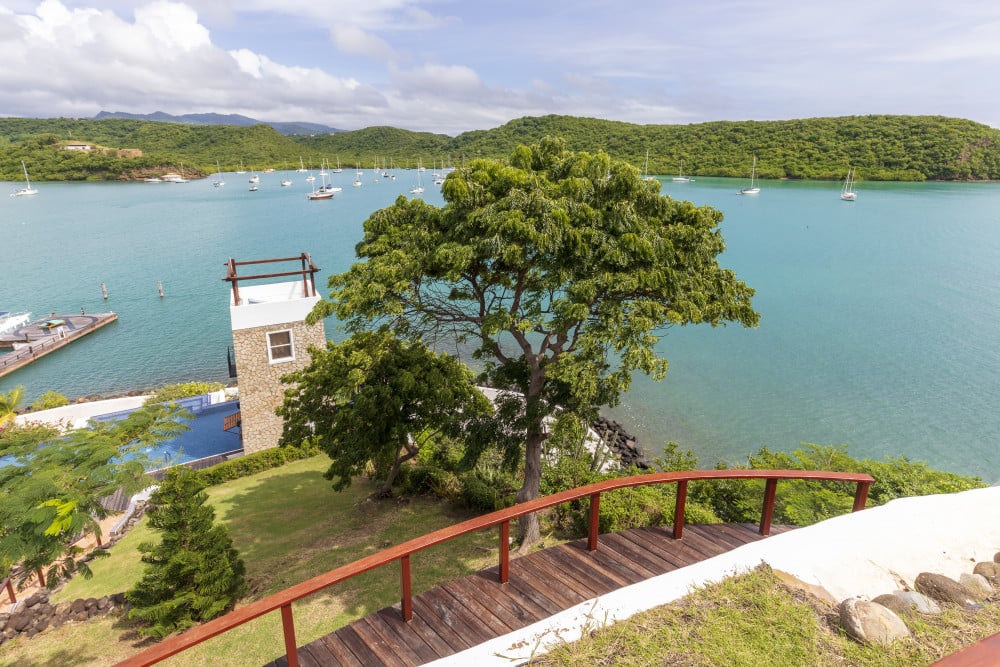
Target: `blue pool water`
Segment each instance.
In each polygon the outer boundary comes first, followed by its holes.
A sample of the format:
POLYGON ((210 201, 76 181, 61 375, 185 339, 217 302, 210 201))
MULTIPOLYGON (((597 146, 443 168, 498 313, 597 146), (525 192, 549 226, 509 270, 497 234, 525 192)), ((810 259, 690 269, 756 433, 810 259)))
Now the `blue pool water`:
MULTIPOLYGON (((211 405, 207 395, 177 401, 178 405, 190 411, 194 416, 185 422, 190 429, 170 440, 146 451, 151 458, 164 460, 171 464, 184 463, 216 455, 241 449, 240 431, 238 427, 232 431, 223 431, 223 422, 225 417, 239 410, 239 402, 231 401, 211 405)), ((120 412, 95 417, 95 421, 106 421, 124 417, 129 412, 120 412)))

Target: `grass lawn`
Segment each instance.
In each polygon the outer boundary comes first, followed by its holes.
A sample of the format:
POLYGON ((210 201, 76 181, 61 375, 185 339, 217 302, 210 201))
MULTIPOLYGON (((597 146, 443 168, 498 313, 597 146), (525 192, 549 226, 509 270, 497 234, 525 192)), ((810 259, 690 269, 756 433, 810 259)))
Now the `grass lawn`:
MULTIPOLYGON (((250 602, 389 546, 466 519, 472 516, 427 498, 373 502, 364 500, 374 487, 361 480, 344 492, 334 492, 322 475, 329 463, 325 455, 207 489, 217 520, 225 523, 246 564, 250 602)), ((149 645, 131 627, 107 618, 46 631, 30 640, 9 641, 0 646, 0 664, 32 667, 46 665, 110 666, 149 645)), ((390 564, 293 604, 297 643, 301 646, 349 622, 400 601, 399 565, 390 564)), ((277 611, 205 643, 163 663, 167 665, 261 665, 285 653, 277 611)), ((497 534, 495 530, 471 535, 414 555, 411 559, 414 594, 497 563, 497 534)), ((125 590, 141 577, 142 567, 136 547, 140 542, 157 540, 159 535, 142 521, 112 551, 112 557, 91 562, 94 573, 92 580, 74 579, 53 599, 61 601, 105 595, 125 590)))

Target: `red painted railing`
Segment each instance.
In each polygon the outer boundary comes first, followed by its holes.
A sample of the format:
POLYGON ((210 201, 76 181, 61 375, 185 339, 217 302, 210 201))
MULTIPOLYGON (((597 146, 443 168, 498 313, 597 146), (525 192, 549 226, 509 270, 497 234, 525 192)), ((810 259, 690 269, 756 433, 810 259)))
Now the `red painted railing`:
POLYGON ((2 584, 3 588, 5 588, 8 595, 10 603, 12 604, 16 602, 16 598, 14 588, 12 583, 9 577, 3 580, 2 584))
POLYGON ((410 555, 466 534, 499 525, 499 581, 506 584, 509 577, 509 532, 511 520, 567 502, 590 497, 588 549, 597 550, 600 498, 602 493, 618 489, 664 483, 677 483, 673 537, 681 540, 688 482, 719 479, 766 479, 760 530, 761 535, 769 535, 778 480, 789 479, 856 483, 853 511, 864 509, 869 488, 875 479, 866 474, 819 471, 773 470, 704 470, 654 473, 606 480, 529 501, 426 534, 330 571, 245 606, 162 642, 120 663, 118 667, 137 667, 151 665, 270 612, 280 610, 289 667, 299 667, 291 604, 323 589, 371 570, 398 560, 401 567, 401 612, 405 621, 412 619, 412 589, 410 571, 410 555))

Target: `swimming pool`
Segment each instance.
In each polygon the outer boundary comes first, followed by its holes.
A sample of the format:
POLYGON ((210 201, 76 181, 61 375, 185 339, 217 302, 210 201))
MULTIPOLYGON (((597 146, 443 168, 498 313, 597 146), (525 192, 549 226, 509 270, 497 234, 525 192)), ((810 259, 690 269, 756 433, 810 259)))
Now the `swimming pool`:
MULTIPOLYGON (((165 459, 169 465, 189 462, 217 455, 242 450, 242 444, 239 426, 229 432, 223 429, 224 417, 239 411, 239 402, 234 400, 212 404, 210 393, 197 397, 182 399, 174 402, 194 414, 193 418, 185 421, 190 430, 183 432, 171 440, 159 443, 156 447, 148 449, 145 453, 153 459, 165 459)), ((93 421, 108 421, 123 418, 132 411, 124 411, 95 417, 93 421)))

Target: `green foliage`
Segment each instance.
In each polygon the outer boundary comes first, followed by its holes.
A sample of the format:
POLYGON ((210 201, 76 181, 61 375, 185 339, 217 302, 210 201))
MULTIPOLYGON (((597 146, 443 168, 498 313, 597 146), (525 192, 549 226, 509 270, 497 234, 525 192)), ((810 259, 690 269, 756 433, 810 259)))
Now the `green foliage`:
POLYGON ((160 403, 198 396, 224 389, 224 384, 217 382, 188 382, 175 384, 167 385, 158 389, 146 399, 145 404, 151 404, 160 403))
POLYGON ((116 422, 93 423, 90 427, 61 434, 46 426, 17 427, 0 431, 0 456, 11 456, 11 464, 0 467, 0 532, 0 559, 14 563, 22 563, 28 572, 48 567, 47 585, 55 586, 59 577, 75 572, 77 566, 72 558, 77 554, 69 545, 80 533, 101 535, 99 521, 108 516, 108 511, 100 503, 100 499, 121 489, 126 493, 136 493, 148 484, 145 472, 149 462, 142 450, 175 435, 188 427, 177 421, 183 413, 175 408, 159 405, 145 407, 116 422))
POLYGON ((147 513, 149 525, 161 533, 161 541, 157 546, 146 542, 139 547, 146 565, 142 578, 126 595, 132 606, 128 617, 148 624, 139 631, 146 636, 162 637, 216 617, 228 610, 246 591, 245 568, 224 526, 214 524, 214 511, 205 501, 204 484, 194 472, 182 465, 169 470, 166 478, 151 498, 151 506, 147 513))
POLYGON ((658 331, 675 324, 736 322, 753 327, 760 318, 749 303, 754 291, 716 263, 725 246, 718 228, 721 212, 665 198, 630 165, 610 158, 607 154, 569 153, 560 139, 546 138, 539 144, 515 148, 508 163, 480 159, 451 173, 442 187, 444 208, 400 197, 392 207, 375 212, 365 223, 365 237, 356 248, 360 261, 346 273, 330 276, 331 300, 318 303, 310 318, 336 314, 353 333, 386 326, 402 339, 474 341, 476 357, 483 360, 485 379, 502 392, 491 441, 502 435, 509 452, 524 452, 524 483, 518 497, 524 501, 538 494, 544 418, 562 409, 587 420, 596 416, 598 406, 615 404, 637 370, 660 380, 668 364, 655 353, 658 331))
POLYGON ((207 486, 213 486, 229 481, 246 477, 262 471, 281 467, 286 463, 311 457, 319 453, 319 449, 304 442, 303 446, 273 448, 247 454, 198 471, 199 478, 207 486))
POLYGON ((6 392, 0 393, 0 431, 9 424, 13 424, 15 418, 23 402, 25 393, 25 386, 19 385, 6 392))
POLYGON ((277 411, 284 419, 282 444, 296 446, 304 442, 319 448, 331 457, 331 465, 326 475, 336 490, 344 489, 371 464, 378 479, 385 480, 381 493, 387 495, 402 463, 416 456, 424 443, 440 435, 456 437, 477 419, 491 411, 489 401, 471 385, 472 374, 462 363, 447 355, 435 353, 420 343, 405 343, 386 331, 357 333, 340 344, 329 342, 325 350, 313 350, 309 366, 282 379, 295 385, 286 390, 284 403, 277 411))
POLYGON ((640 167, 648 148, 651 173, 675 174, 683 161, 686 175, 747 177, 751 157, 756 154, 761 178, 842 179, 848 166, 857 166, 861 180, 980 180, 1000 178, 1000 130, 966 120, 935 116, 872 115, 773 121, 727 121, 682 125, 641 125, 590 118, 551 115, 516 119, 494 129, 470 131, 455 137, 380 126, 325 135, 286 137, 267 126, 214 126, 118 119, 99 120, 0 118, 0 179, 21 180, 20 160, 26 160, 33 180, 122 180, 184 169, 186 175, 197 177, 214 172, 217 159, 225 170, 235 168, 240 159, 248 166, 283 168, 298 165, 300 157, 312 165, 324 159, 367 166, 378 160, 401 168, 440 161, 459 166, 477 159, 506 159, 520 145, 540 142, 547 136, 563 136, 571 150, 602 151, 640 167), (89 142, 100 148, 89 153, 61 150, 70 141, 89 142), (118 149, 140 149, 140 157, 119 156, 118 149))
MULTIPOLYGON (((807 445, 790 453, 773 452, 765 448, 749 458, 747 469, 831 470, 868 473, 876 479, 868 495, 868 505, 881 505, 895 498, 956 492, 983 487, 985 483, 979 478, 932 470, 923 462, 913 462, 904 457, 875 461, 868 459, 854 459, 848 455, 846 446, 807 445)), ((774 522, 798 525, 807 525, 851 511, 855 484, 791 480, 778 483, 775 504, 774 522)), ((691 497, 713 508, 714 512, 725 522, 754 522, 759 521, 764 482, 733 481, 706 482, 692 485, 691 497)))
POLYGON ((44 393, 30 405, 31 411, 38 411, 51 409, 64 406, 70 403, 69 399, 61 393, 51 390, 44 393))

